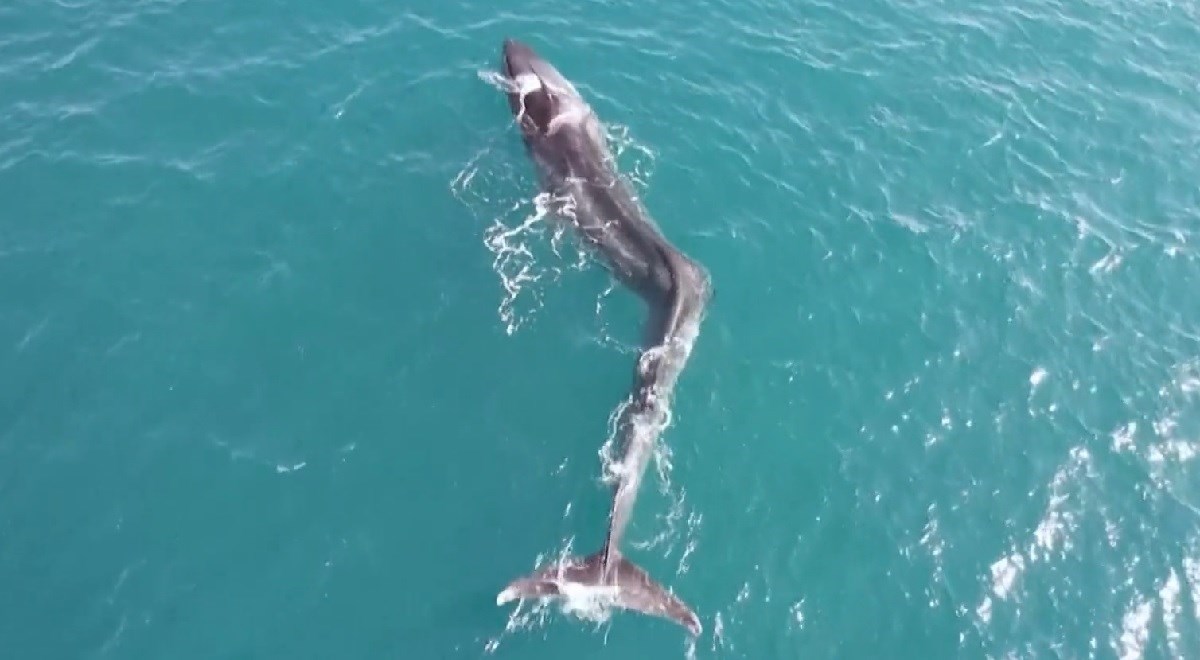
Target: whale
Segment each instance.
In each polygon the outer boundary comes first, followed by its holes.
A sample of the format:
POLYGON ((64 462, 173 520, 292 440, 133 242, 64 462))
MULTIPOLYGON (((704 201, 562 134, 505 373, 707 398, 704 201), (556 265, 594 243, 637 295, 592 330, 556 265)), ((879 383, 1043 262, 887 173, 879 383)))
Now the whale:
POLYGON ((644 301, 647 312, 642 343, 634 369, 631 388, 617 415, 612 500, 603 547, 589 555, 559 557, 512 581, 496 596, 498 606, 515 600, 564 598, 591 587, 619 608, 676 622, 694 636, 702 632, 701 620, 684 600, 662 585, 624 554, 620 545, 631 518, 640 486, 659 437, 670 422, 670 403, 677 380, 689 358, 712 294, 712 282, 706 268, 671 244, 653 220, 625 176, 619 172, 596 113, 571 82, 527 44, 511 38, 503 40, 500 68, 508 103, 529 158, 533 161, 542 192, 554 201, 554 214, 570 222, 585 247, 599 256, 617 280, 644 301))

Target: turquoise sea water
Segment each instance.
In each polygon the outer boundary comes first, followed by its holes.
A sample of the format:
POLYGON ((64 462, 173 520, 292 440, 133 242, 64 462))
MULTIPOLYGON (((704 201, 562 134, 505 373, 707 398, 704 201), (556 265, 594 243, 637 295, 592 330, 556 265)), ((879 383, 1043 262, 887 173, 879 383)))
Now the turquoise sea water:
POLYGON ((1159 658, 1200 656, 1200 6, 1193 1, 846 2, 518 2, 10 0, 0 14, 0 658, 951 658, 1159 658), (674 420, 637 510, 628 553, 695 606, 706 630, 692 647, 673 625, 625 613, 596 624, 558 611, 496 608, 495 593, 542 556, 600 546, 608 503, 598 452, 629 382, 642 314, 635 300, 538 217, 533 176, 502 97, 490 80, 504 36, 524 39, 560 68, 592 102, 663 232, 710 269, 717 295, 676 394, 674 420))

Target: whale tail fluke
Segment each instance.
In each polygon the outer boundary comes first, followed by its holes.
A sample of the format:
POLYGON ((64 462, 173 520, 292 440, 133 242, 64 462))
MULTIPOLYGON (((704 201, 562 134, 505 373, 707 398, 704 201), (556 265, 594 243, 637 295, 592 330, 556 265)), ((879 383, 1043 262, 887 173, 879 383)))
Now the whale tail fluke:
POLYGON ((703 631, 699 619, 687 604, 652 578, 642 569, 610 548, 607 559, 603 551, 584 557, 568 557, 511 582, 497 597, 497 604, 501 605, 514 600, 568 598, 574 595, 595 595, 618 607, 674 621, 687 629, 695 637, 703 631))

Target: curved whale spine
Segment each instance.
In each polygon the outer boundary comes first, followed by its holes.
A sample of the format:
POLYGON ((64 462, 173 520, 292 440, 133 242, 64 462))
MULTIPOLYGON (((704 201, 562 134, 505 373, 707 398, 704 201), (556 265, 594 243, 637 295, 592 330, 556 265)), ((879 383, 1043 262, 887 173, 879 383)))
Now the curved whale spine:
POLYGON ((537 166, 543 187, 556 199, 570 200, 560 213, 570 218, 585 241, 601 254, 616 277, 645 301, 649 311, 644 345, 636 367, 630 394, 620 414, 617 429, 620 460, 604 547, 590 556, 565 558, 510 583, 497 597, 498 604, 524 598, 547 598, 564 595, 573 584, 613 588, 614 603, 620 607, 673 620, 697 636, 703 628, 691 607, 622 555, 620 548, 654 444, 669 422, 669 403, 676 382, 689 356, 712 292, 709 275, 701 265, 678 250, 661 233, 617 169, 596 116, 571 83, 527 45, 508 38, 503 45, 502 69, 509 87, 507 95, 528 153, 537 166))

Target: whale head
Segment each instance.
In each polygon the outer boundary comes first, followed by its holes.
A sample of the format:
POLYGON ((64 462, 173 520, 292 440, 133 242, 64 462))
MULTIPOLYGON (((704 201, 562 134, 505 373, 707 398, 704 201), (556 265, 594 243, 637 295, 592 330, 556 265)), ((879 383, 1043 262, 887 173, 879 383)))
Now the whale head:
POLYGON ((506 92, 510 107, 527 137, 552 135, 564 125, 577 124, 587 117, 589 109, 576 89, 555 67, 535 53, 528 45, 513 39, 506 39, 503 43, 501 68, 508 84, 506 92))

